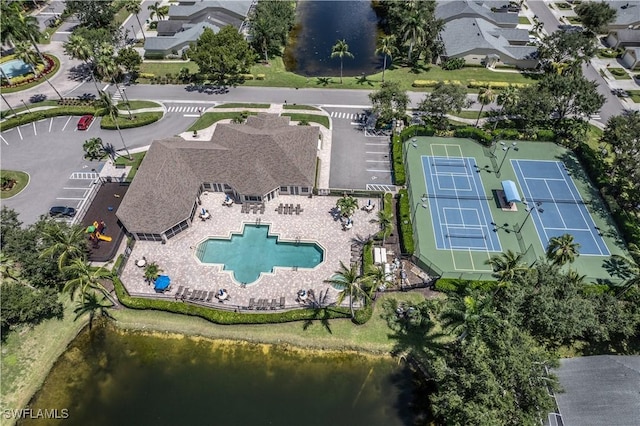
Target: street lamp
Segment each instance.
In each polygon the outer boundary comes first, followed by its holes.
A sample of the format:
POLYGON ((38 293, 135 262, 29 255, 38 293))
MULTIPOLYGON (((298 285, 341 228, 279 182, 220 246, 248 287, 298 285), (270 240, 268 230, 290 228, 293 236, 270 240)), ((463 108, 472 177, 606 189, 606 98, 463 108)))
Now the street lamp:
POLYGON ((31 113, 31 111, 27 105, 24 101, 24 100, 21 99, 21 101, 25 107, 28 112, 31 113))
POLYGON ((500 145, 502 145, 502 149, 505 153, 503 158, 496 172, 496 174, 499 178, 499 174, 502 167, 507 157, 508 153, 511 149, 515 149, 517 145, 517 142, 512 142, 512 144, 507 146, 504 142, 500 142, 500 145))
POLYGON ((522 229, 533 212, 533 211, 537 211, 540 214, 544 212, 544 209, 540 207, 542 204, 542 202, 535 202, 535 206, 530 206, 526 205, 529 204, 525 201, 522 202, 527 206, 525 209, 528 213, 523 222, 519 227, 516 232, 517 233, 519 234, 522 229))

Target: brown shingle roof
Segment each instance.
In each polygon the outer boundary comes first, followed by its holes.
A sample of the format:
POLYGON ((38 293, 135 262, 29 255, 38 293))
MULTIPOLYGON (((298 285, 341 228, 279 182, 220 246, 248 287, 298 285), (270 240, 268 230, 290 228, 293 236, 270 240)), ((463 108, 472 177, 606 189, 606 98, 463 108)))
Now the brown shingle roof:
POLYGON ((228 184, 240 194, 251 195, 263 195, 280 186, 313 186, 315 175, 318 128, 309 126, 290 126, 288 117, 280 117, 276 115, 262 114, 249 117, 246 124, 219 124, 210 141, 186 141, 181 138, 171 138, 153 142, 138 172, 117 213, 118 217, 130 232, 160 234, 189 216, 199 187, 204 182, 228 184))

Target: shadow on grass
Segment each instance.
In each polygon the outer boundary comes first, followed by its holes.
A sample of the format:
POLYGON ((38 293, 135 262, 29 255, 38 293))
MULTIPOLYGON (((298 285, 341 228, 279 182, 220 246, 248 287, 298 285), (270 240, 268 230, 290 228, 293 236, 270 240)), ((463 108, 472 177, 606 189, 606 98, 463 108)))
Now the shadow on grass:
POLYGON ((330 77, 317 77, 316 85, 321 85, 325 87, 332 83, 332 78, 330 77))
POLYGON ((330 317, 330 308, 315 308, 313 318, 305 320, 302 325, 302 329, 305 331, 312 325, 314 321, 320 321, 321 325, 326 329, 329 334, 332 334, 332 332, 329 321, 330 317))
POLYGON ((364 85, 365 83, 369 86, 373 87, 374 85, 373 81, 369 80, 368 79, 366 75, 362 75, 362 76, 355 76, 356 84, 360 85, 364 85))

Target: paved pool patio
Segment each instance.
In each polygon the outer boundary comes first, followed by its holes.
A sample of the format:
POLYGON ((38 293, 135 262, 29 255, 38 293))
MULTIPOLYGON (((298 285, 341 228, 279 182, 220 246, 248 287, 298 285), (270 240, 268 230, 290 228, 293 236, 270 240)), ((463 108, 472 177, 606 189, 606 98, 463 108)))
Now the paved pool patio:
MULTIPOLYGON (((353 216, 354 225, 352 229, 343 231, 340 221, 335 219, 332 212, 339 197, 327 196, 315 196, 311 198, 304 196, 282 195, 275 199, 267 202, 264 214, 254 213, 241 213, 241 205, 235 204, 231 207, 223 206, 225 194, 208 192, 201 195, 202 205, 213 217, 203 222, 196 214, 192 226, 163 244, 159 242, 137 241, 133 249, 128 262, 121 275, 121 279, 130 294, 136 296, 156 296, 155 290, 144 279, 144 268, 136 267, 136 260, 145 258, 150 262, 156 262, 165 274, 171 278, 171 289, 164 295, 173 299, 179 285, 192 290, 216 291, 223 288, 229 292, 229 298, 224 304, 226 309, 249 306, 249 298, 270 300, 285 297, 286 308, 299 306, 296 300, 299 289, 313 289, 316 295, 327 294, 327 303, 335 302, 338 292, 323 281, 332 277, 339 268, 341 260, 348 267, 351 257, 351 247, 354 242, 364 240, 378 231, 379 225, 370 221, 376 217, 379 205, 377 199, 375 208, 371 214, 358 209, 353 216), (195 254, 198 244, 210 237, 229 237, 231 233, 241 233, 244 224, 256 224, 258 219, 262 225, 270 224, 270 234, 276 234, 282 239, 293 241, 316 242, 324 248, 324 261, 313 269, 276 268, 274 273, 262 274, 258 280, 243 287, 233 279, 231 271, 222 271, 222 265, 202 264, 195 254), (303 210, 300 215, 278 214, 276 209, 280 203, 287 204, 300 204, 303 210)), ((213 298, 211 304, 221 308, 222 303, 213 298)), ((359 199, 360 207, 368 200, 359 199)))

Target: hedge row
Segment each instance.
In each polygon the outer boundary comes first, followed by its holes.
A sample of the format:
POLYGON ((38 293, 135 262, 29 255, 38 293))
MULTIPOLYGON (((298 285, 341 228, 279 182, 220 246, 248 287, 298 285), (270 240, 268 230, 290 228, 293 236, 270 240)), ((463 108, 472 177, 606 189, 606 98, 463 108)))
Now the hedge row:
POLYGON ((456 128, 454 131, 454 137, 475 139, 475 140, 486 146, 490 145, 493 139, 491 133, 486 132, 482 129, 469 126, 471 127, 466 127, 456 128))
MULTIPOLYGON (((523 88, 530 85, 526 83, 511 83, 499 81, 483 81, 469 80, 465 87, 470 88, 486 88, 490 87, 494 89, 505 89, 511 86, 519 88, 523 88)), ((413 80, 412 86, 417 88, 434 87, 442 81, 438 80, 413 80)), ((443 83, 448 84, 452 84, 463 85, 463 83, 459 80, 442 80, 443 83)))
MULTIPOLYGON (((139 113, 134 115, 132 120, 128 119, 128 115, 120 115, 118 121, 120 129, 124 129, 140 127, 151 124, 161 119, 164 113, 160 112, 148 112, 146 113, 139 113)), ((100 128, 108 130, 115 130, 117 129, 111 116, 104 116, 101 121, 100 128)))
POLYGON ((403 146, 401 136, 395 135, 392 139, 392 147, 393 169, 394 184, 400 186, 404 185, 406 181, 405 169, 403 161, 403 146))
MULTIPOLYGON (((132 297, 127 292, 119 278, 114 278, 114 285, 118 299, 125 306, 132 309, 147 310, 157 310, 198 317, 217 324, 271 324, 305 320, 350 318, 349 308, 335 307, 316 310, 310 309, 301 309, 272 313, 247 313, 226 311, 194 305, 189 303, 175 301, 132 297)), ((366 322, 371 316, 372 307, 356 311, 354 322, 360 324, 366 322)))
POLYGON ((483 291, 489 292, 494 290, 497 284, 497 281, 480 281, 445 278, 439 278, 435 284, 435 289, 441 292, 450 293, 463 293, 468 288, 475 289, 479 289, 483 291))
POLYGON ((434 87, 439 83, 441 82, 445 84, 453 84, 462 85, 462 82, 459 80, 415 80, 412 84, 413 87, 434 87))
POLYGON ((398 191, 399 196, 398 205, 398 222, 400 227, 401 247, 402 253, 412 255, 414 252, 413 230, 411 222, 410 200, 409 199, 407 189, 402 189, 398 191))
POLYGON ((20 114, 5 121, 0 124, 0 130, 6 130, 46 118, 69 115, 74 116, 80 116, 88 114, 91 114, 95 116, 101 116, 106 114, 106 110, 103 108, 97 108, 90 106, 71 106, 69 107, 54 108, 50 109, 37 111, 30 113, 20 114))

